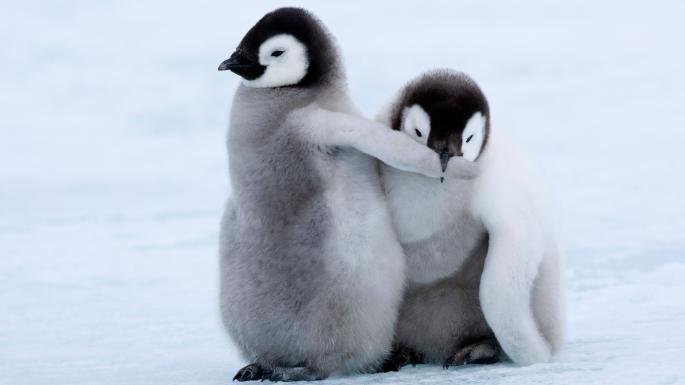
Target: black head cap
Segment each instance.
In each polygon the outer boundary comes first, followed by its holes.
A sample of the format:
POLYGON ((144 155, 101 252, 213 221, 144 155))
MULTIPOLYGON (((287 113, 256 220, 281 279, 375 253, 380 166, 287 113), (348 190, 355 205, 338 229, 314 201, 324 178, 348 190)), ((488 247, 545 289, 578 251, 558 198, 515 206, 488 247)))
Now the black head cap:
POLYGON ((391 127, 396 130, 401 130, 404 108, 419 105, 430 117, 431 129, 427 141, 427 145, 443 157, 462 156, 462 133, 470 118, 480 111, 486 120, 485 137, 482 148, 485 147, 489 133, 489 108, 486 98, 476 83, 468 76, 459 72, 448 70, 438 70, 429 72, 410 82, 402 91, 399 99, 393 107, 391 113, 391 127))
POLYGON ((248 80, 255 80, 264 73, 267 68, 259 63, 259 51, 261 44, 271 37, 282 34, 291 35, 307 48, 308 66, 306 74, 295 86, 308 86, 325 80, 339 69, 337 57, 337 51, 333 39, 321 22, 307 10, 300 8, 286 7, 278 9, 263 16, 246 34, 231 57, 222 63, 218 70, 230 70, 248 80))

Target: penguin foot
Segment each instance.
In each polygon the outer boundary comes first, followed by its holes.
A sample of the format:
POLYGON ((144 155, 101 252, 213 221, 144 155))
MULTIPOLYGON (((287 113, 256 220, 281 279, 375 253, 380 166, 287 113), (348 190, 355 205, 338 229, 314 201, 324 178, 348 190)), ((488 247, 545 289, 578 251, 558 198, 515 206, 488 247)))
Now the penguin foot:
POLYGON ((457 366, 469 364, 491 364, 499 362, 502 351, 500 345, 494 337, 489 337, 485 339, 470 345, 468 345, 458 350, 455 354, 451 356, 444 362, 443 366, 446 370, 451 366, 457 366))
POLYGON ((294 381, 309 381, 320 380, 326 377, 321 375, 312 369, 305 367, 277 367, 270 369, 261 368, 258 364, 254 363, 246 366, 239 370, 232 380, 241 382, 246 381, 254 381, 259 380, 263 381, 268 380, 276 382, 279 381, 287 382, 294 381))
POLYGON ((246 366, 240 369, 233 378, 233 381, 240 381, 238 382, 261 380, 264 373, 264 370, 257 364, 253 363, 246 366))
POLYGON ((410 364, 414 366, 423 362, 423 357, 417 352, 410 348, 402 346, 395 346, 390 355, 381 365, 378 372, 384 372, 399 371, 402 367, 410 364))
POLYGON ((268 380, 276 382, 279 381, 287 382, 298 381, 315 381, 324 379, 325 377, 311 368, 303 367, 277 367, 264 373, 261 381, 268 380))

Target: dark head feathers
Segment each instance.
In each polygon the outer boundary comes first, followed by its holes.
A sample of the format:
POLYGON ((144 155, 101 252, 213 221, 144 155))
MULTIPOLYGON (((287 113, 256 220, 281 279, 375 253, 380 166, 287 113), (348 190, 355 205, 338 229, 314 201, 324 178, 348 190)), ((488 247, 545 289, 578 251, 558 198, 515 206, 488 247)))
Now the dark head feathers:
POLYGON ((470 77, 463 73, 451 70, 443 69, 428 72, 409 82, 401 92, 399 98, 391 109, 391 127, 395 130, 401 129, 404 108, 417 104, 431 117, 431 131, 427 142, 428 146, 439 152, 450 143, 460 146, 461 140, 461 134, 467 122, 475 113, 480 112, 486 119, 486 142, 489 135, 489 108, 487 100, 479 87, 470 77))
POLYGON ((290 34, 305 45, 308 53, 309 65, 306 75, 297 85, 306 86, 325 80, 334 73, 340 70, 337 48, 331 35, 320 21, 308 11, 302 8, 287 7, 277 9, 263 16, 247 33, 239 44, 238 49, 245 55, 258 61, 258 53, 260 45, 269 38, 281 34, 290 34))
POLYGON ((391 117, 391 125, 394 130, 400 130, 403 109, 418 103, 431 117, 431 122, 438 116, 446 113, 452 115, 459 120, 463 120, 463 126, 474 113, 481 112, 489 120, 489 108, 487 100, 477 84, 467 74, 446 69, 430 71, 409 82, 402 91, 399 98, 392 108, 391 117))

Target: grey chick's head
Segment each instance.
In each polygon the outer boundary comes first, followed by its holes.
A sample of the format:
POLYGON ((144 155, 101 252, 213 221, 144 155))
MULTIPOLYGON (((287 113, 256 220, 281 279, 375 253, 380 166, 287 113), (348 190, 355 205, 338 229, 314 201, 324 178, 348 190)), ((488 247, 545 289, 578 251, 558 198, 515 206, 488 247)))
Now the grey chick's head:
POLYGON ((340 68, 336 46, 332 37, 320 21, 308 11, 300 8, 287 7, 278 9, 263 16, 245 35, 232 55, 218 66, 220 71, 229 70, 242 77, 244 86, 259 88, 290 87, 306 87, 321 83, 338 74, 340 68))

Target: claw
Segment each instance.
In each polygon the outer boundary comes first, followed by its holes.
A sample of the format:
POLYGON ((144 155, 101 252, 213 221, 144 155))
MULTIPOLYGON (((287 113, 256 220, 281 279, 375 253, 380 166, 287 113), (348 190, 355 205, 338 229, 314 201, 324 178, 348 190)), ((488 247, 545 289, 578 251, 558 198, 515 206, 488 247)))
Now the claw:
POLYGON ((450 366, 459 366, 469 364, 490 364, 498 362, 500 361, 501 348, 495 338, 487 338, 485 339, 470 345, 468 345, 460 349, 453 355, 447 358, 442 367, 447 370, 450 366))
POLYGON ((241 382, 246 381, 253 381, 261 379, 263 380, 263 374, 264 372, 262 368, 256 364, 249 364, 239 370, 233 378, 233 381, 237 381, 241 382))
POLYGON ((388 358, 384 361, 379 371, 382 372, 398 371, 404 366, 410 364, 415 367, 417 363, 422 363, 423 357, 419 354, 410 348, 404 347, 395 347, 388 358))
POLYGON ((271 367, 266 369, 256 364, 251 364, 240 369, 233 379, 235 381, 252 381, 261 380, 262 382, 268 380, 276 382, 281 381, 287 382, 292 381, 310 381, 323 379, 325 376, 314 370, 306 367, 271 367))
POLYGON ((443 364, 443 368, 448 370, 450 366, 457 366, 466 365, 469 361, 468 357, 464 357, 463 351, 459 351, 461 352, 458 352, 454 355, 446 359, 444 363, 443 364))

